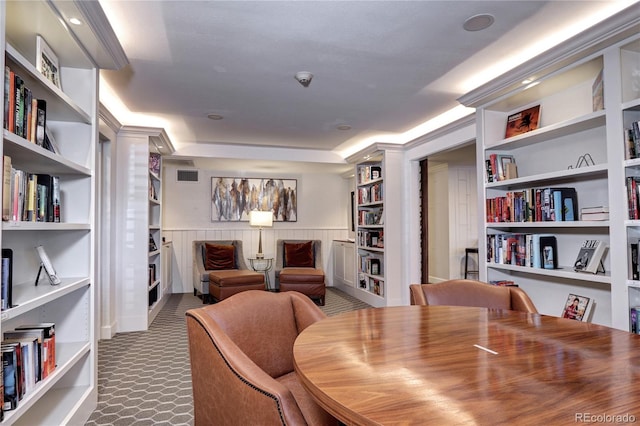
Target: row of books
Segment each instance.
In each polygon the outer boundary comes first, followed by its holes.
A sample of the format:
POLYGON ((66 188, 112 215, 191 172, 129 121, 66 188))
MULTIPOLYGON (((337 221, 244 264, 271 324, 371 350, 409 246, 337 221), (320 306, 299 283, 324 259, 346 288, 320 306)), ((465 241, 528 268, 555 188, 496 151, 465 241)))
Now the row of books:
POLYGON ((557 245, 556 236, 549 234, 517 234, 497 234, 487 235, 487 263, 515 265, 517 266, 550 269, 557 269, 557 245))
POLYGON ((362 184, 382 178, 382 170, 381 166, 371 165, 364 165, 358 167, 358 183, 362 184))
POLYGON ((518 177, 517 172, 517 167, 515 159, 512 155, 507 155, 492 153, 486 161, 485 159, 486 169, 486 181, 489 183, 512 179, 518 177))
POLYGON ((529 222, 552 221, 577 221, 577 194, 575 188, 531 188, 521 191, 508 191, 504 196, 486 199, 486 222, 529 222))
POLYGON ((379 248, 384 248, 383 230, 359 230, 357 236, 358 246, 364 247, 379 248))
POLYGON ((371 275, 382 275, 382 262, 380 258, 372 256, 364 255, 366 256, 359 256, 359 271, 371 275))
POLYGON ((640 306, 636 306, 638 307, 631 307, 630 309, 630 313, 629 317, 630 321, 630 331, 635 334, 640 334, 640 306))
POLYGON ((40 323, 17 327, 12 331, 4 332, 1 344, 3 372, 4 401, 3 406, 5 411, 13 410, 17 408, 20 401, 34 389, 36 384, 47 378, 56 369, 55 332, 55 323, 40 323))
POLYGON ((60 212, 61 206, 60 186, 59 177, 46 174, 36 174, 13 168, 11 164, 11 157, 4 155, 3 168, 3 181, 2 220, 7 221, 52 222, 61 222, 60 212))
POLYGON ((628 207, 628 215, 629 219, 634 220, 640 219, 640 204, 638 201, 640 197, 639 193, 640 189, 640 177, 630 176, 626 178, 626 184, 628 207))
POLYGON ((384 296, 384 281, 374 278, 367 277, 364 275, 360 275, 359 280, 359 288, 364 289, 372 293, 380 296, 384 296))
POLYGON ((626 159, 634 159, 640 157, 640 121, 632 122, 630 127, 625 129, 625 133, 627 145, 626 155, 626 159))
POLYGON ((161 163, 161 154, 157 153, 150 153, 149 156, 149 171, 155 175, 159 177, 160 173, 161 163))
POLYGON ((358 189, 358 204, 363 204, 383 201, 383 187, 382 183, 377 183, 373 185, 366 187, 362 187, 358 189))
POLYGON ((55 153, 59 152, 53 139, 51 132, 48 131, 46 123, 47 107, 46 100, 42 99, 36 99, 33 95, 31 90, 25 84, 23 79, 8 66, 5 66, 4 97, 4 128, 13 133, 27 140, 55 153))
POLYGON ((383 225, 383 210, 380 208, 376 209, 368 210, 358 210, 358 225, 383 225))

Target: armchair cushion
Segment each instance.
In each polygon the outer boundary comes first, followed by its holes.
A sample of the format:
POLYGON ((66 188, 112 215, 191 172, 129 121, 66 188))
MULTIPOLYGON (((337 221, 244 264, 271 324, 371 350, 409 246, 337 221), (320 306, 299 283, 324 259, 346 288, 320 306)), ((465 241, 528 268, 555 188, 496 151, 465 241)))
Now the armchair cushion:
POLYGON ((308 267, 312 268, 315 267, 315 263, 313 245, 313 241, 307 241, 309 242, 295 243, 284 242, 284 267, 308 267))
POLYGON ((235 247, 232 245, 226 245, 207 243, 205 245, 205 270, 215 270, 236 269, 235 254, 235 247))

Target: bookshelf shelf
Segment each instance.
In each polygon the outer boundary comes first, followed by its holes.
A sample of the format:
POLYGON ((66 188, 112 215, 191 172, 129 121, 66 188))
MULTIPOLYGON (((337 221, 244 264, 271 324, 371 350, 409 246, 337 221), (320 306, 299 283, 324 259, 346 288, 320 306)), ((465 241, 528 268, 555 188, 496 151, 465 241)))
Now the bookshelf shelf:
POLYGON ((486 186, 487 189, 509 189, 526 188, 532 185, 539 185, 543 183, 553 184, 573 181, 579 179, 588 179, 597 176, 606 176, 608 172, 608 164, 597 164, 599 165, 588 166, 579 168, 562 170, 546 173, 487 183, 486 186))
POLYGON ((486 266, 491 269, 492 269, 516 272, 522 274, 539 275, 549 277, 591 282, 596 283, 611 284, 611 277, 610 273, 602 274, 590 274, 575 272, 571 266, 560 266, 556 269, 549 269, 525 267, 513 265, 507 265, 490 263, 486 266))

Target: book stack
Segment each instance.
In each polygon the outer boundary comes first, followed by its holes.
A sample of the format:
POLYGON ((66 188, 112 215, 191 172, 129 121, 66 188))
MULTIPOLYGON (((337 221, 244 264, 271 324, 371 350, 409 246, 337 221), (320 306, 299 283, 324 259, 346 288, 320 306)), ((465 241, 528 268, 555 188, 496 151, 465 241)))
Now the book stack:
POLYGON ((35 389, 36 384, 46 379, 56 369, 55 336, 55 323, 39 323, 35 324, 28 324, 17 327, 12 331, 5 332, 1 346, 3 370, 4 402, 4 411, 13 410, 17 408, 19 401, 35 389))
POLYGON ((47 132, 46 120, 47 110, 46 100, 42 99, 36 99, 33 95, 31 89, 25 85, 25 81, 8 66, 5 66, 4 124, 4 128, 10 132, 17 135, 54 153, 58 153, 58 149, 51 137, 51 132, 47 132))
POLYGON ((636 121, 631 123, 630 127, 625 128, 625 133, 627 145, 626 154, 626 159, 634 159, 640 157, 640 121, 636 121))
POLYGON ((580 215, 581 221, 605 221, 609 220, 609 206, 598 206, 596 207, 589 207, 581 208, 580 215))
POLYGON ((360 166, 358 170, 358 183, 361 184, 376 180, 382 178, 382 171, 381 166, 371 165, 373 166, 360 166))
POLYGON ((3 159, 3 182, 2 215, 3 221, 56 222, 61 222, 60 212, 61 208, 60 183, 59 177, 46 174, 36 174, 13 168, 10 156, 5 155, 3 159))
POLYGON ((550 188, 531 188, 520 191, 508 191, 504 196, 486 199, 487 222, 533 222, 556 221, 574 221, 579 220, 576 216, 578 199, 575 188, 550 188))

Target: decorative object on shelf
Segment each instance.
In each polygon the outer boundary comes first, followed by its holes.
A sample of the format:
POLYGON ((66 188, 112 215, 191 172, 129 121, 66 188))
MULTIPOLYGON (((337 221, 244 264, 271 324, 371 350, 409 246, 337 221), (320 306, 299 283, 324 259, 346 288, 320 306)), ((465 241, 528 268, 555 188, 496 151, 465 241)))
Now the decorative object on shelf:
POLYGON ((512 179, 517 177, 517 168, 516 164, 515 159, 512 155, 497 155, 498 175, 498 180, 502 181, 503 180, 512 179))
POLYGON ((154 174, 158 176, 159 176, 160 172, 161 156, 161 154, 157 153, 150 153, 149 156, 149 171, 154 174))
POLYGON ((542 264, 542 269, 558 269, 557 258, 557 242, 555 236, 540 236, 540 245, 542 264))
POLYGON ((259 240, 258 251, 256 255, 256 259, 263 259, 264 255, 262 252, 262 231, 263 227, 271 227, 273 224, 273 213, 270 211, 259 211, 255 210, 251 211, 249 216, 250 226, 259 227, 259 240))
POLYGON ((595 163, 592 157, 589 153, 585 153, 585 154, 580 156, 577 161, 575 166, 570 165, 569 164, 568 169, 580 168, 581 167, 593 166, 596 164, 595 163))
POLYGON ((540 105, 536 105, 513 114, 509 115, 507 119, 505 138, 509 138, 515 136, 537 129, 540 121, 540 105))
POLYGON ((579 321, 588 321, 593 305, 593 299, 586 297, 573 294, 569 294, 563 310, 562 317, 579 321))
POLYGON ((594 112, 604 109, 604 92, 603 73, 603 69, 601 69, 596 77, 592 86, 592 108, 594 112))
POLYGON ((212 221, 247 221, 251 211, 272 211, 274 221, 297 222, 297 179, 291 179, 224 177, 211 177, 212 187, 211 191, 212 209, 212 221))
POLYGON ((61 283, 60 279, 57 275, 55 270, 48 256, 45 251, 43 246, 40 245, 35 248, 38 254, 41 262, 35 282, 36 287, 37 286, 43 268, 49 279, 50 285, 57 285, 61 283))
POLYGON ((57 56, 46 42, 42 36, 37 35, 36 40, 36 69, 41 73, 58 88, 61 88, 59 62, 57 56))
POLYGON ((607 247, 605 241, 595 240, 587 240, 583 242, 574 265, 575 271, 595 274, 599 272, 605 273, 603 262, 607 247))
POLYGON ((150 232, 149 237, 149 252, 154 252, 158 250, 158 249, 152 234, 150 232))

